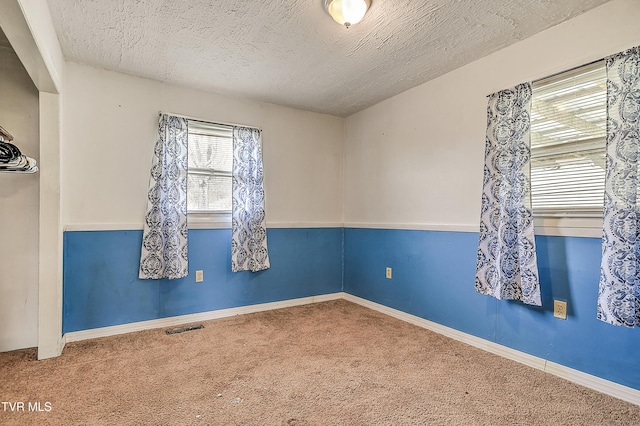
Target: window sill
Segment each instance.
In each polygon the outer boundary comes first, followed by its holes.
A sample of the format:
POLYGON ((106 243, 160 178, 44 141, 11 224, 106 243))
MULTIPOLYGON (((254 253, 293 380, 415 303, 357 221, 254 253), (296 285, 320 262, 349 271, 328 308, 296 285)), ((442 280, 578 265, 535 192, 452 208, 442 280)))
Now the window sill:
POLYGON ((535 217, 534 222, 535 234, 549 236, 564 236, 579 237, 598 238, 602 238, 602 231, 603 219, 599 217, 565 218, 567 217, 535 217))
POLYGON ((218 213, 204 212, 190 212, 188 215, 188 229, 231 229, 231 212, 222 212, 218 213))

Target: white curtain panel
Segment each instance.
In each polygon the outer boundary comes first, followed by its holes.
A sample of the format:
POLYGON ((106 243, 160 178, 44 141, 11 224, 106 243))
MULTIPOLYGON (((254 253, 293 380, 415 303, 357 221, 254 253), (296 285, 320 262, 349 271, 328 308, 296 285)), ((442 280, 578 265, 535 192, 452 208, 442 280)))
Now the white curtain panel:
POLYGON ((485 160, 479 242, 475 284, 477 292, 500 299, 519 300, 527 304, 541 306, 541 301, 530 196, 530 133, 531 85, 527 83, 489 95, 488 105, 485 160))
POLYGON ((145 218, 139 274, 140 279, 182 278, 188 275, 187 244, 188 229, 187 224, 187 194, 188 140, 187 119, 161 114, 158 126, 158 136, 155 144, 149 184, 147 211, 145 218))
POLYGON ((232 202, 232 272, 249 271, 256 272, 270 268, 270 262, 267 247, 266 222, 265 218, 263 172, 261 145, 261 131, 258 129, 242 127, 234 127, 233 131, 232 202))
POLYGON ((606 59, 607 81, 607 144, 601 274, 599 286, 597 318, 610 324, 629 327, 640 326, 640 215, 638 203, 638 181, 640 146, 640 46, 610 57, 606 59))

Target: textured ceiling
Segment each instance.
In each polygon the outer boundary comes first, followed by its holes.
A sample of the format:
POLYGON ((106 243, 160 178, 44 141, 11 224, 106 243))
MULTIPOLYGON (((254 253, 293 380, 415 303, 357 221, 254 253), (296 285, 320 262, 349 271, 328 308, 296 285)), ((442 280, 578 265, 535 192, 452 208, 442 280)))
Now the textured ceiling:
POLYGON ((341 116, 346 116, 564 21, 606 2, 606 0, 372 0, 372 6, 362 22, 347 29, 338 25, 325 12, 319 0, 48 0, 58 37, 67 60, 195 88, 341 116))

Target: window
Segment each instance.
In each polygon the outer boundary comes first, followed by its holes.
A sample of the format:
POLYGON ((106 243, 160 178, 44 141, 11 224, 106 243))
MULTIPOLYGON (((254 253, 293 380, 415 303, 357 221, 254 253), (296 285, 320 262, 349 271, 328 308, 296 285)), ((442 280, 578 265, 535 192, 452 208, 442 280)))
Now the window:
POLYGON ((187 192, 188 196, 187 207, 189 213, 231 213, 232 190, 233 130, 232 126, 227 126, 193 120, 189 120, 188 125, 188 187, 187 192))
POLYGON ((534 215, 540 217, 596 217, 602 215, 604 191, 606 136, 606 74, 604 60, 538 82, 533 84, 531 115, 531 196, 534 215))

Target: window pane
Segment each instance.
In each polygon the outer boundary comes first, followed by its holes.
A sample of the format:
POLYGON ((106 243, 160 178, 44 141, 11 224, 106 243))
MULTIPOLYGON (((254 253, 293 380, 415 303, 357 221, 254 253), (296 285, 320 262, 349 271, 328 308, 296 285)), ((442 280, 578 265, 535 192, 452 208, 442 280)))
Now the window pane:
POLYGON ((200 175, 193 174, 188 174, 188 203, 187 207, 189 211, 211 211, 224 210, 231 211, 232 189, 232 178, 228 176, 200 175))
POLYGON ((193 168, 210 169, 231 172, 233 155, 232 138, 213 135, 206 135, 190 132, 188 141, 189 145, 189 167, 193 168))
POLYGON ((559 213, 578 216, 582 213, 602 213, 604 192, 606 119, 606 74, 604 65, 602 61, 533 84, 531 119, 531 173, 532 205, 535 214, 559 213))
POLYGON ((595 210, 601 209, 604 196, 604 178, 605 172, 604 167, 605 157, 603 152, 600 150, 588 152, 577 152, 572 155, 561 155, 551 156, 531 162, 531 179, 537 183, 532 186, 532 205, 534 210, 555 209, 569 209, 580 210, 588 208, 595 210))

